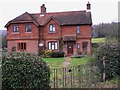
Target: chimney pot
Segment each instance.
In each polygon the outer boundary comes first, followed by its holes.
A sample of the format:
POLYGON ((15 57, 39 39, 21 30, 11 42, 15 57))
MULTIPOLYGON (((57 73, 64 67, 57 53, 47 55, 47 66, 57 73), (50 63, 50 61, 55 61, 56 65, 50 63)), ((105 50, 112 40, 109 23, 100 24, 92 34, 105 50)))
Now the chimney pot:
POLYGON ((91 9, 91 5, 88 1, 87 6, 87 10, 90 10, 91 9))
POLYGON ((42 4, 41 9, 41 14, 44 14, 42 15, 46 14, 46 9, 45 4, 42 4))

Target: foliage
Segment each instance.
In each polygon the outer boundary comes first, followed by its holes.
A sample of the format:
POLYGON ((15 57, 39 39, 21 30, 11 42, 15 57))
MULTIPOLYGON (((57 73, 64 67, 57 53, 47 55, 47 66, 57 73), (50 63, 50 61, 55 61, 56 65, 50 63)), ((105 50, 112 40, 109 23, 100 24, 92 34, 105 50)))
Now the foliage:
POLYGON ((53 59, 54 58, 64 57, 65 53, 63 52, 57 51, 52 52, 50 55, 53 59))
POLYGON ((118 23, 117 22, 114 22, 110 23, 104 23, 96 25, 93 25, 93 29, 92 32, 93 37, 100 37, 98 38, 103 37, 107 37, 112 38, 117 36, 118 32, 118 23))
POLYGON ((92 43, 92 47, 94 48, 98 48, 99 47, 99 43, 92 43))
POLYGON ((51 53, 54 51, 50 50, 44 50, 43 55, 44 53, 44 57, 49 58, 51 53))
POLYGON ((15 53, 4 55, 3 53, 2 60, 3 60, 2 63, 2 86, 3 90, 6 90, 10 88, 13 90, 18 90, 20 88, 24 88, 22 89, 29 88, 27 89, 34 88, 38 89, 39 88, 41 90, 47 89, 51 88, 49 86, 50 79, 49 81, 50 75, 50 70, 46 63, 36 55, 28 53, 23 52, 19 53, 13 52, 15 53))
POLYGON ((7 47, 7 43, 6 34, 6 30, 0 30, 0 42, 1 40, 0 48, 2 48, 7 47))
POLYGON ((118 76, 114 77, 112 80, 108 80, 104 82, 97 83, 95 87, 93 88, 119 88, 120 80, 120 76, 118 76))
POLYGON ((102 76, 105 71, 105 77, 106 75, 105 79, 110 79, 118 74, 120 75, 120 66, 119 68, 120 64, 119 61, 120 63, 120 54, 118 48, 118 44, 116 43, 107 43, 103 45, 102 45, 98 48, 97 55, 96 57, 98 61, 98 66, 101 72, 101 74, 102 76))

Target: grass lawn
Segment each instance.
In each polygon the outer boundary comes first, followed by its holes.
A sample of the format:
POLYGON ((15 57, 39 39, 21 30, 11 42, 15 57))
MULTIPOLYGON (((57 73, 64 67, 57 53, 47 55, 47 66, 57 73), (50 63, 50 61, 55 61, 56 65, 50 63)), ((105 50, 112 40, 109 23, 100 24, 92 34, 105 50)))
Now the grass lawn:
POLYGON ((51 68, 57 68, 62 67, 64 61, 64 57, 62 58, 42 58, 49 66, 51 68))
POLYGON ((85 64, 89 64, 91 62, 95 60, 91 57, 93 56, 84 56, 86 57, 78 58, 71 58, 70 65, 71 66, 76 66, 85 64))
POLYGON ((92 38, 92 43, 101 43, 105 42, 105 38, 92 38))

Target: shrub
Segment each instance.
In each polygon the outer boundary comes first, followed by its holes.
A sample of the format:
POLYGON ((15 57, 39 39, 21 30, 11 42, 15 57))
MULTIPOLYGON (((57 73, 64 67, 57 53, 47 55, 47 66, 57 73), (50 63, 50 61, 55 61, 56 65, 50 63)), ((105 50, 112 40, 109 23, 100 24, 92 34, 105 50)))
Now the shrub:
POLYGON ((54 51, 50 50, 44 50, 43 55, 44 53, 44 57, 49 58, 51 53, 54 51))
POLYGON ((120 67, 119 61, 120 63, 120 54, 118 48, 118 44, 116 43, 106 43, 108 44, 103 44, 105 45, 100 46, 97 52, 97 57, 96 57, 98 61, 98 66, 100 70, 102 76, 105 71, 105 79, 110 79, 115 76, 119 74, 120 76, 120 69, 119 65, 120 67))
POLYGON ((35 55, 28 53, 23 52, 21 53, 17 53, 15 52, 10 55, 3 55, 2 58, 3 62, 2 60, 2 86, 3 90, 6 90, 10 88, 10 89, 14 90, 18 90, 20 88, 24 88, 22 89, 29 88, 27 89, 33 88, 42 90, 51 88, 49 86, 50 79, 49 81, 50 76, 50 72, 49 68, 46 63, 42 60, 36 55, 35 55))
POLYGON ((92 43, 92 47, 94 48, 98 48, 100 46, 99 43, 92 43))
POLYGON ((57 51, 52 52, 50 55, 52 58, 64 57, 65 53, 63 52, 57 51))

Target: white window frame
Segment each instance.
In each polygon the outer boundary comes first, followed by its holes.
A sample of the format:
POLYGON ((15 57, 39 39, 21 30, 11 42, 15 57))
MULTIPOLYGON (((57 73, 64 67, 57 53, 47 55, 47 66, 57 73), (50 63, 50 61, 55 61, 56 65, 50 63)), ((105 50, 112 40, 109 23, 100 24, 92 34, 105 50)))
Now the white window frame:
POLYGON ((13 33, 18 33, 19 32, 19 28, 18 25, 14 25, 13 28, 13 33))
POLYGON ((79 34, 80 34, 80 26, 77 26, 76 29, 76 33, 79 34))
POLYGON ((30 24, 26 24, 25 28, 25 32, 32 32, 32 25, 30 24))
POLYGON ((50 41, 52 42, 48 42, 48 49, 51 50, 57 50, 58 48, 58 42, 54 41, 50 41))
POLYGON ((50 24, 49 28, 49 32, 55 32, 55 24, 50 24))

